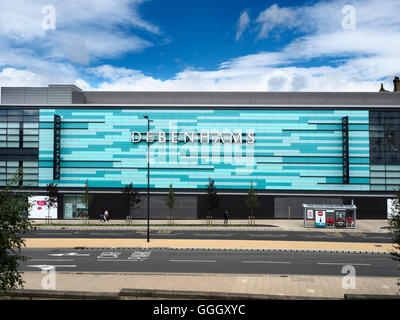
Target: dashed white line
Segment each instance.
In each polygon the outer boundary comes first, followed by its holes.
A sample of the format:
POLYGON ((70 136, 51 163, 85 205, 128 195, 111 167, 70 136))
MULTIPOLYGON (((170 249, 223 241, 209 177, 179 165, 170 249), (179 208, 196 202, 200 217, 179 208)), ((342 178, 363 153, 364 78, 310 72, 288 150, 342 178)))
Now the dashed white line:
POLYGON ((215 260, 168 260, 171 262, 190 262, 199 263, 197 262, 201 263, 203 262, 205 263, 207 262, 212 263, 217 261, 215 260))
POLYGON ((48 270, 58 268, 75 268, 78 266, 76 265, 29 265, 26 267, 37 268, 44 270, 48 270))
POLYGON ((316 264, 323 265, 344 265, 361 266, 371 266, 371 264, 354 263, 348 262, 345 262, 341 263, 318 263, 316 264))
POLYGON ((257 263, 272 264, 291 264, 291 262, 287 262, 273 261, 240 261, 243 263, 252 263, 256 264, 257 263))
POLYGON ((47 255, 51 256, 73 256, 77 257, 84 256, 90 256, 90 254, 84 254, 73 252, 69 253, 64 253, 50 254, 47 255))
POLYGON ((97 259, 98 262, 110 261, 123 262, 144 262, 147 260, 141 260, 125 259, 97 259))
POLYGON ((57 262, 61 262, 74 261, 74 259, 31 259, 28 261, 42 261, 57 262))

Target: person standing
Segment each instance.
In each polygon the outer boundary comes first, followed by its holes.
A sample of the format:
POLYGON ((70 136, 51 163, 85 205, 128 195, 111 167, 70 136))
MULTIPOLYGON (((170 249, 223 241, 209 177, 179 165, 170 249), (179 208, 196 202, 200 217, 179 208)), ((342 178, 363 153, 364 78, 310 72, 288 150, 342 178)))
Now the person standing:
POLYGON ((109 214, 108 210, 105 210, 104 215, 104 222, 107 222, 109 218, 109 214))
POLYGON ((228 215, 228 210, 226 210, 224 216, 224 224, 228 224, 228 220, 229 216, 228 218, 229 213, 228 215))

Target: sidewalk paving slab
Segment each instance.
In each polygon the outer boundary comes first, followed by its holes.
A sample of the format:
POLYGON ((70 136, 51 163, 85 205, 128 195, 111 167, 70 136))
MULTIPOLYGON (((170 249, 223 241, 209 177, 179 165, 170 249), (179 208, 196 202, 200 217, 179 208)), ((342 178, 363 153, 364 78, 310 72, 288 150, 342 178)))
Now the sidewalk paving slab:
MULTIPOLYGON (((172 274, 158 273, 98 273, 92 272, 88 273, 60 272, 56 271, 56 290, 71 291, 106 292, 118 292, 122 289, 141 289, 216 292, 275 295, 288 296, 321 297, 341 299, 347 294, 394 295, 399 294, 399 288, 396 283, 397 278, 389 277, 356 277, 354 289, 344 289, 342 284, 344 277, 338 269, 338 276, 300 275, 279 275, 263 274, 259 275, 217 274, 186 274, 176 273, 172 274)), ((37 271, 23 272, 23 278, 26 282, 24 289, 43 289, 42 284, 45 275, 37 271)))
POLYGON ((69 248, 74 249, 97 248, 152 248, 175 249, 194 249, 217 250, 255 250, 278 251, 294 251, 337 252, 368 253, 386 254, 395 250, 393 244, 389 243, 368 243, 346 242, 328 242, 306 241, 283 241, 261 240, 221 240, 175 239, 152 239, 149 243, 144 239, 103 239, 95 238, 91 239, 85 238, 27 238, 24 245, 28 248, 69 248))
MULTIPOLYGON (((255 225, 248 225, 248 220, 231 220, 227 226, 223 224, 223 220, 214 220, 212 225, 206 224, 206 220, 175 220, 174 225, 170 226, 167 220, 151 220, 150 224, 151 230, 218 230, 241 231, 245 230, 260 231, 295 231, 318 232, 338 232, 361 233, 365 232, 374 233, 386 233, 390 232, 387 220, 357 220, 357 225, 355 229, 333 228, 305 228, 303 220, 257 220, 255 225)), ((57 230, 61 229, 80 230, 143 230, 147 228, 147 220, 134 220, 133 225, 127 225, 125 220, 112 220, 106 223, 102 223, 97 220, 91 220, 88 225, 83 225, 83 220, 54 220, 49 224, 45 224, 45 220, 33 220, 34 224, 43 230, 57 230)))

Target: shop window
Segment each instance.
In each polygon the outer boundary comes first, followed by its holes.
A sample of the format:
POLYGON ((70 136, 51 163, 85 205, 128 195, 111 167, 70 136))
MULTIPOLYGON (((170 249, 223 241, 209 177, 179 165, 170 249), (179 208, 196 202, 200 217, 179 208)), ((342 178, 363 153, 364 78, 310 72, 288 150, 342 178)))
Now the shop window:
POLYGON ((64 198, 64 219, 83 219, 87 217, 88 213, 86 206, 82 201, 82 196, 80 195, 65 195, 64 198))

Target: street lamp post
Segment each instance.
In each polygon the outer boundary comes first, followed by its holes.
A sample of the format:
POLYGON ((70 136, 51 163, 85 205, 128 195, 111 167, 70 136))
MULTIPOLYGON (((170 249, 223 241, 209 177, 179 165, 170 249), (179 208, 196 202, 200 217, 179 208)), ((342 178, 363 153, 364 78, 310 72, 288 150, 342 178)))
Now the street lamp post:
POLYGON ((147 115, 143 117, 146 119, 147 119, 148 124, 147 137, 147 170, 148 168, 147 176, 148 180, 147 189, 147 242, 150 242, 150 230, 149 226, 150 220, 150 208, 149 198, 150 178, 150 152, 149 154, 150 146, 150 141, 149 137, 150 127, 150 122, 152 122, 147 115))

